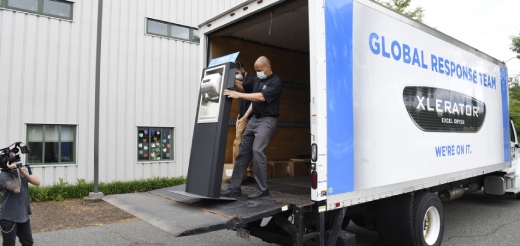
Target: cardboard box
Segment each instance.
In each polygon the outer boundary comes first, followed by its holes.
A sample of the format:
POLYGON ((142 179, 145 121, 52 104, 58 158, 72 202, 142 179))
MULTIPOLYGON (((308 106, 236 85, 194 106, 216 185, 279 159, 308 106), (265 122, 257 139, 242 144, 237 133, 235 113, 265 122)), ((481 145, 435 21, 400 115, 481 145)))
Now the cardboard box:
MULTIPOLYGON (((231 178, 233 172, 234 166, 234 164, 232 163, 226 163, 225 165, 224 163, 222 178, 223 181, 231 178)), ((272 173, 273 167, 268 162, 266 166, 267 172, 267 178, 272 178, 272 173)), ((246 178, 247 172, 246 173, 244 176, 244 178, 246 178)), ((285 176, 287 176, 286 174, 285 176)))
POLYGON ((307 167, 307 174, 310 175, 311 175, 311 159, 291 159, 291 161, 296 162, 302 162, 306 163, 307 167))
POLYGON ((297 161, 290 161, 286 163, 288 163, 287 170, 288 176, 295 177, 300 176, 304 176, 308 175, 308 166, 309 166, 307 162, 297 161))
POLYGON ((287 172, 287 166, 288 166, 287 162, 279 161, 271 161, 267 163, 267 164, 271 166, 272 170, 272 178, 282 177, 286 177, 288 175, 287 172))
POLYGON ((266 165, 267 173, 267 177, 268 179, 273 177, 272 174, 272 169, 273 171, 272 165, 268 164, 266 165))
POLYGON ((243 179, 245 180, 249 177, 254 177, 254 173, 253 160, 251 160, 248 165, 245 173, 244 174, 243 179))
POLYGON ((224 165, 222 177, 222 180, 230 179, 232 175, 233 171, 234 165, 233 163, 228 163, 224 164, 224 165))

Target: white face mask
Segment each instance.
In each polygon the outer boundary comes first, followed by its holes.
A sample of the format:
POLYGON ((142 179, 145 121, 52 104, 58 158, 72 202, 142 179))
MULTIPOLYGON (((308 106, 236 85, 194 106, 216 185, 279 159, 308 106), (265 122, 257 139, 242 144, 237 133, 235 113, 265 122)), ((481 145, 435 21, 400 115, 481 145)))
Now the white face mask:
POLYGON ((240 74, 236 74, 235 79, 241 81, 243 80, 243 78, 242 74, 238 73, 240 74))
POLYGON ((264 73, 263 71, 259 71, 261 72, 257 72, 257 77, 260 79, 265 79, 267 77, 264 73))

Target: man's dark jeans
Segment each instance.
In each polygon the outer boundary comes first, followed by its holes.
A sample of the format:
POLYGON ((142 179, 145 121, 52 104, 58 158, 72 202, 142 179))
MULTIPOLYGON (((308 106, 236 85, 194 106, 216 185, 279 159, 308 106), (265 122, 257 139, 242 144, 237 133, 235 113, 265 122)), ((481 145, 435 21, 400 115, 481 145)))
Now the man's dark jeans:
POLYGON ((32 246, 34 243, 30 224, 30 220, 24 223, 16 223, 11 221, 5 220, 0 220, 0 225, 2 230, 3 246, 14 246, 16 241, 16 237, 18 236, 20 243, 24 246, 32 246))

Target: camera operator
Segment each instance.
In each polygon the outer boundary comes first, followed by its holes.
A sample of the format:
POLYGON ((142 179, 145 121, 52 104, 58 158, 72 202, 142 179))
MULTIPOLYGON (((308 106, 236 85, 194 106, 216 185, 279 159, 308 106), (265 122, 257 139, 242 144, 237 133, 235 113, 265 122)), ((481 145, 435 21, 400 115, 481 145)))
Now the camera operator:
MULTIPOLYGON (((33 240, 29 216, 32 212, 30 206, 30 199, 28 191, 28 183, 35 185, 39 185, 40 181, 38 177, 30 174, 25 170, 19 166, 18 168, 19 172, 13 168, 17 167, 17 163, 11 163, 8 161, 0 174, 0 183, 6 185, 2 192, 2 202, 0 212, 0 224, 4 246, 9 245, 15 245, 17 235, 20 243, 24 246, 33 245, 34 241, 33 240)), ((10 157, 14 156, 15 152, 9 152, 10 157)))

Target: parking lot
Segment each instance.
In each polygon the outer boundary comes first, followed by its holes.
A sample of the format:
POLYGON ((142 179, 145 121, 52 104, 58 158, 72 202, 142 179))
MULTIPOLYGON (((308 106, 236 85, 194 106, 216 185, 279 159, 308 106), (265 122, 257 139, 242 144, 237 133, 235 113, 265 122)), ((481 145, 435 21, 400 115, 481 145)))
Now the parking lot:
MULTIPOLYGON (((444 203, 445 213, 445 231, 442 245, 465 245, 501 245, 519 245, 520 237, 518 230, 520 226, 520 201, 513 197, 486 196, 481 192, 466 195, 454 201, 444 203)), ((254 237, 249 241, 236 236, 234 231, 219 231, 190 237, 176 238, 165 232, 143 221, 135 221, 82 228, 71 229, 51 232, 35 233, 35 239, 36 245, 138 245, 183 245, 187 246, 198 245, 248 245, 253 246, 270 245, 254 237)), ((358 246, 385 245, 378 241, 377 233, 368 231, 362 228, 357 227, 351 223, 348 230, 356 234, 358 246)))

